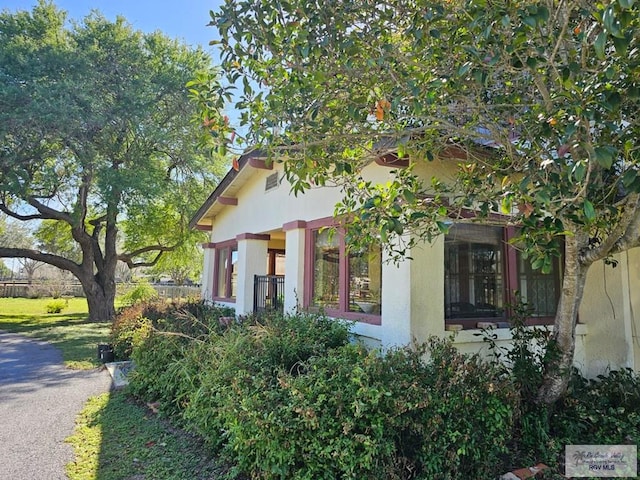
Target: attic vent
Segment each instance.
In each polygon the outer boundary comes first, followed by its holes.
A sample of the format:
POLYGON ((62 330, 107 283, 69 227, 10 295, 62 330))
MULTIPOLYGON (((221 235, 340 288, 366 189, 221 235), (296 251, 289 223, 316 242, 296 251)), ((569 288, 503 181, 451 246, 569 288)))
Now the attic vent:
POLYGON ((266 177, 265 191, 268 191, 278 187, 278 172, 276 172, 266 177))

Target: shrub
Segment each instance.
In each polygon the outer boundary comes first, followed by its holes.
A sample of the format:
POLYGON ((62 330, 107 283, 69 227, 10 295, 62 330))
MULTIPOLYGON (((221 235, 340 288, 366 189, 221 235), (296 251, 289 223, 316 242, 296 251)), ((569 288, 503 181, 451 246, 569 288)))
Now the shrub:
POLYGON ((135 345, 140 345, 151 331, 153 325, 151 320, 147 315, 152 315, 154 311, 158 312, 159 308, 168 308, 167 304, 146 304, 138 303, 138 304, 127 307, 118 312, 111 328, 111 343, 113 346, 115 357, 121 360, 125 360, 129 359, 135 345))
POLYGON ((152 285, 151 286, 147 280, 143 280, 139 282, 130 290, 121 297, 121 302, 125 305, 134 305, 140 303, 148 303, 158 298, 158 294, 152 285))
MULTIPOLYGON (((219 321, 177 322, 179 315, 169 315, 157 322, 158 328, 132 350, 137 366, 130 379, 130 391, 148 401, 159 401, 162 413, 179 416, 189 428, 200 433, 211 446, 225 453, 238 470, 260 478, 358 478, 381 479, 422 478, 487 478, 498 468, 510 437, 517 400, 512 384, 496 366, 458 353, 449 342, 435 342, 418 348, 393 350, 381 355, 350 343, 347 325, 320 316, 302 315, 248 318, 227 328, 219 328, 219 321), (169 325, 197 333, 207 322, 211 325, 206 336, 187 336, 168 331, 169 325)), ((200 306, 188 307, 205 319, 209 313, 200 306)))
POLYGON ((211 336, 208 341, 210 345, 207 362, 200 375, 201 386, 194 394, 184 413, 186 419, 213 446, 222 445, 224 432, 228 429, 227 422, 233 422, 233 411, 223 410, 227 407, 234 409, 228 402, 239 402, 241 381, 269 391, 277 386, 277 371, 295 371, 301 363, 312 357, 325 355, 329 349, 347 344, 349 337, 348 326, 321 316, 307 315, 276 315, 260 319, 251 317, 225 331, 223 335, 211 336))
POLYGON ((575 374, 571 383, 569 393, 553 413, 551 423, 551 434, 562 444, 640 444, 640 377, 630 369, 621 369, 589 380, 575 374))
POLYGON ((231 315, 234 311, 226 307, 213 306, 200 302, 192 302, 173 304, 157 303, 141 304, 126 309, 117 317, 113 330, 114 349, 128 351, 135 362, 136 368, 130 375, 130 392, 147 401, 159 401, 162 412, 169 415, 176 414, 184 409, 191 395, 199 387, 200 371, 208 365, 205 359, 209 343, 204 341, 220 334, 224 329, 218 318, 231 315))
POLYGON ((465 478, 487 478, 494 473, 511 432, 515 397, 508 381, 496 377, 497 370, 477 358, 460 355, 450 344, 433 342, 428 349, 432 360, 424 362, 426 348, 394 350, 381 356, 353 344, 330 350, 324 355, 311 357, 294 369, 275 372, 271 378, 240 370, 230 387, 223 391, 215 410, 220 414, 226 448, 241 469, 261 478, 364 478, 373 479, 428 478, 454 479, 465 478))
POLYGON ((68 301, 67 301, 60 299, 54 299, 46 304, 46 312, 50 314, 54 314, 59 313, 68 306, 68 301))

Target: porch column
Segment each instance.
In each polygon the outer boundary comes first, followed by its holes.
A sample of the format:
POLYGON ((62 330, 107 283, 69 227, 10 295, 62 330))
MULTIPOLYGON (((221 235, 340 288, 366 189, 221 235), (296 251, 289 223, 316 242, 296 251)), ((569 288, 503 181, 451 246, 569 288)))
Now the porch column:
POLYGON ((209 303, 212 300, 213 292, 213 271, 215 255, 214 243, 203 243, 202 245, 204 256, 204 260, 201 281, 201 298, 209 303))
POLYGON ((259 235, 246 233, 237 236, 238 260, 238 271, 236 299, 236 315, 245 315, 253 312, 254 275, 266 275, 268 242, 271 236, 267 235, 259 235))
POLYGON ((306 222, 299 220, 284 224, 283 229, 286 234, 286 242, 284 296, 284 311, 290 313, 295 312, 297 308, 302 308, 302 303, 304 296, 305 249, 305 244, 306 222))

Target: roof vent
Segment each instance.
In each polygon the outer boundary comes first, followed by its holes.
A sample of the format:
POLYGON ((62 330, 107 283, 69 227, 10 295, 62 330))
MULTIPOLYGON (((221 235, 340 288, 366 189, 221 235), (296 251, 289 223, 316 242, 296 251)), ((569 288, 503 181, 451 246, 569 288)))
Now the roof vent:
POLYGON ((274 173, 266 177, 265 191, 269 191, 278 187, 279 184, 278 179, 278 172, 274 172, 274 173))

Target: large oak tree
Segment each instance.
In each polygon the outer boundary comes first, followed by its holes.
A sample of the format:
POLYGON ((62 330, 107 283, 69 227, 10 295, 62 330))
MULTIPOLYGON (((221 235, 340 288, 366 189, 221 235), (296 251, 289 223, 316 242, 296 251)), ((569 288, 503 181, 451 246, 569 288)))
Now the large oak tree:
POLYGON ((200 204, 216 175, 216 163, 199 147, 194 109, 185 84, 199 72, 211 70, 211 59, 200 49, 193 49, 159 33, 144 34, 133 29, 122 17, 112 22, 95 12, 79 23, 67 24, 65 12, 42 0, 32 11, 0 12, 0 211, 16 220, 28 222, 33 230, 45 228, 54 235, 37 250, 14 245, 0 245, 0 257, 19 257, 47 263, 72 273, 81 283, 87 298, 90 320, 108 321, 114 316, 115 274, 118 259, 133 267, 154 264, 164 253, 194 239, 186 224, 194 208, 200 204), (58 245, 50 252, 45 245, 58 245))
MULTIPOLYGON (((248 143, 272 152, 274 159, 281 159, 297 193, 314 184, 336 183, 344 188, 345 198, 336 211, 350 216, 349 234, 364 241, 382 240, 395 257, 409 253, 411 247, 446 230, 448 221, 464 209, 477 211, 478 219, 500 213, 521 228, 520 244, 536 268, 547 271, 564 248, 563 283, 552 336, 560 354, 548 361, 537 401, 551 405, 566 389, 575 348, 575 327, 588 269, 595 262, 639 245, 640 235, 640 115, 640 10, 634 0, 536 0, 399 0, 335 2, 227 0, 220 10, 212 13, 212 24, 219 29, 225 69, 236 86, 248 143), (458 175, 454 186, 437 179, 419 179, 410 168, 397 170, 395 180, 384 186, 364 182, 357 173, 370 159, 390 154, 408 157, 413 164, 454 152, 458 160, 458 175)), ((224 121, 210 113, 216 138, 233 147, 233 133, 224 121)))

